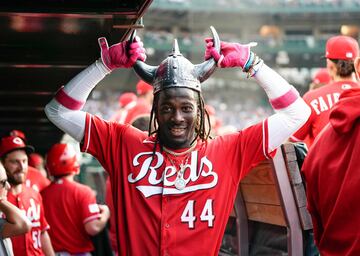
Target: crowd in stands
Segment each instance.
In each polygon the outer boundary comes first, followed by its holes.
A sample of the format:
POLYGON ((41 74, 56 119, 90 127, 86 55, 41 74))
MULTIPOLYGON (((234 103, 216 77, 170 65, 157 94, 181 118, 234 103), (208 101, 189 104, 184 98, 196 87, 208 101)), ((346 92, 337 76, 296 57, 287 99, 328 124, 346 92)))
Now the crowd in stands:
MULTIPOLYGON (((336 7, 347 6, 360 5, 360 0, 257 0, 253 1, 247 0, 243 1, 237 0, 222 0, 220 1, 214 1, 218 5, 222 5, 226 6, 233 5, 241 3, 243 7, 244 6, 251 6, 255 5, 262 6, 285 7, 294 7, 315 6, 327 6, 336 7)), ((180 4, 187 5, 192 2, 189 0, 162 0, 158 2, 173 4, 180 4)), ((198 1, 192 1, 194 5, 198 1)))

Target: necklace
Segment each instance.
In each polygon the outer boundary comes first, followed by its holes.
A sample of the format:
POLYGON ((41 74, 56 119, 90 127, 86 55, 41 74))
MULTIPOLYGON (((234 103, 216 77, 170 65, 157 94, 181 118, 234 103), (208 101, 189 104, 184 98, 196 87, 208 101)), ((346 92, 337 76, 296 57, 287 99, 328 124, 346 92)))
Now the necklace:
MULTIPOLYGON (((183 164, 184 159, 179 166, 180 168, 180 169, 177 173, 177 174, 176 178, 174 182, 175 188, 179 190, 183 190, 186 186, 186 182, 183 175, 185 170, 185 168, 188 162, 189 158, 190 155, 188 155, 185 160, 185 163, 183 164)), ((171 157, 166 154, 167 157, 173 166, 176 168, 176 166, 171 157)))
POLYGON ((195 141, 188 149, 182 152, 175 152, 169 149, 164 146, 163 149, 165 152, 171 155, 176 156, 182 156, 192 151, 193 151, 193 150, 196 146, 197 145, 197 141, 195 141))

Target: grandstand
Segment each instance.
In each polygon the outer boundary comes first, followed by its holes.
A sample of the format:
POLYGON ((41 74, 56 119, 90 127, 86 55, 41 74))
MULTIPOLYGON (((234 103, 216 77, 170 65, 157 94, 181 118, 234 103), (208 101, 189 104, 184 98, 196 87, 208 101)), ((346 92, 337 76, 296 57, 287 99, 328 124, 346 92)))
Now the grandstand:
MULTIPOLYGON (((144 29, 138 29, 138 34, 142 39, 147 49, 149 64, 158 64, 170 51, 173 39, 177 37, 181 51, 184 55, 195 63, 203 61, 204 43, 204 38, 210 35, 209 26, 214 25, 223 41, 244 42, 257 41, 258 45, 254 50, 270 66, 276 69, 302 93, 306 91, 312 76, 316 69, 325 65, 324 59, 320 58, 324 55, 325 43, 330 36, 342 33, 358 38, 359 34, 359 27, 355 24, 360 24, 360 1, 354 0, 341 1, 331 0, 322 1, 314 0, 257 0, 253 1, 227 0, 155 0, 143 18, 144 29)), ((259 94, 253 101, 254 106, 261 105, 264 113, 268 113, 269 107, 262 92, 253 81, 247 79, 239 70, 222 70, 215 73, 214 77, 205 82, 203 89, 208 100, 213 103, 221 115, 225 117, 225 122, 234 125, 234 119, 242 119, 232 116, 232 110, 244 109, 244 105, 235 107, 242 100, 229 98, 224 94, 221 99, 225 104, 212 98, 213 92, 217 88, 230 90, 229 95, 252 95, 254 90, 259 94)), ((99 86, 99 92, 110 89, 118 93, 124 90, 134 90, 137 78, 132 71, 120 70, 117 76, 104 81, 104 86, 99 86)), ((239 122, 236 126, 241 129, 244 124, 239 122)))

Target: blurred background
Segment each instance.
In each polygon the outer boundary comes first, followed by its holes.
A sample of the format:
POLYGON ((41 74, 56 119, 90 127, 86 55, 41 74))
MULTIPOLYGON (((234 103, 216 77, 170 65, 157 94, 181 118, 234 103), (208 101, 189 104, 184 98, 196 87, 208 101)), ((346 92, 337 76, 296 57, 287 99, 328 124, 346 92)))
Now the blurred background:
MULTIPOLYGON (((154 0, 143 17, 142 22, 144 28, 137 29, 138 34, 142 39, 147 50, 148 57, 147 62, 152 65, 158 65, 167 55, 171 51, 173 39, 177 37, 181 52, 194 63, 202 62, 205 48, 204 38, 211 36, 209 26, 213 25, 217 30, 221 40, 244 43, 253 41, 258 42, 258 46, 252 49, 264 60, 266 64, 275 69, 286 79, 298 89, 302 94, 308 90, 308 86, 314 73, 317 69, 326 65, 325 59, 320 58, 324 55, 326 40, 331 36, 339 34, 349 35, 358 40, 360 20, 360 1, 356 0, 248 0, 154 0)), ((265 95, 262 90, 252 79, 248 79, 239 69, 222 70, 217 71, 202 87, 206 102, 214 107, 217 115, 221 118, 224 125, 231 125, 239 129, 243 128, 269 115, 271 111, 265 95)), ((97 112, 106 118, 110 116, 116 107, 117 94, 123 91, 134 91, 138 79, 132 70, 118 70, 105 79, 92 95, 92 102, 88 106, 89 111, 97 112)))
MULTIPOLYGON (((3 1, 0 5, 0 74, 2 79, 0 91, 0 132, 4 134, 11 129, 19 129, 26 133, 29 143, 34 145, 38 152, 44 155, 51 145, 59 140, 72 141, 47 120, 42 109, 60 86, 65 84, 74 76, 100 57, 96 38, 106 36, 110 44, 126 39, 132 30, 136 29, 143 41, 148 55, 147 64, 158 65, 171 50, 173 39, 177 37, 182 54, 194 63, 202 63, 205 49, 204 38, 211 36, 209 26, 215 26, 221 40, 241 43, 258 42, 258 46, 253 49, 268 65, 276 70, 303 94, 307 91, 313 75, 318 69, 325 66, 325 60, 321 58, 324 54, 326 40, 331 36, 339 34, 351 36, 358 40, 360 24, 360 0, 152 0, 117 1, 109 0, 66 1, 3 1)), ((236 129, 241 129, 261 120, 272 113, 264 92, 252 79, 247 79, 240 69, 216 70, 214 75, 203 84, 203 91, 206 103, 214 107, 217 116, 223 125, 236 129)), ((134 91, 138 78, 132 69, 122 69, 115 71, 101 82, 92 93, 85 107, 88 112, 110 119, 118 107, 118 97, 124 92, 134 91)), ((80 179, 95 188, 102 199, 103 169, 88 155, 83 155, 83 167, 88 172, 82 172, 80 179)))

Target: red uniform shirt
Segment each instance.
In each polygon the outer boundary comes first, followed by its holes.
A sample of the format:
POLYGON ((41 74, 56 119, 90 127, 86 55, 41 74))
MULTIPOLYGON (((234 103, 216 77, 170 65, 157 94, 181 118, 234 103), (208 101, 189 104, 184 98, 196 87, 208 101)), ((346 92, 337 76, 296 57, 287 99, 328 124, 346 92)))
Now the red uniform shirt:
POLYGON ((28 171, 26 179, 25 184, 27 187, 30 187, 39 192, 40 192, 51 183, 49 179, 45 178, 40 172, 40 171, 33 167, 29 166, 28 167, 28 171))
POLYGON ((109 232, 108 232, 111 245, 113 251, 116 253, 118 252, 117 242, 116 231, 116 220, 112 195, 110 179, 108 178, 107 177, 106 184, 106 193, 105 200, 106 204, 109 208, 110 212, 109 227, 109 232))
POLYGON ((309 148, 314 141, 315 138, 328 123, 329 119, 330 110, 336 102, 338 102, 340 94, 345 90, 349 89, 353 87, 357 87, 360 85, 358 83, 350 81, 340 81, 338 82, 334 82, 314 90, 307 92, 303 97, 304 101, 310 106, 312 112, 310 117, 304 126, 297 131, 294 135, 296 140, 305 140, 309 148))
POLYGON ((22 185, 22 191, 19 195, 14 195, 9 191, 7 197, 9 202, 10 202, 24 212, 24 213, 32 223, 31 231, 23 235, 16 236, 11 238, 12 243, 13 247, 14 255, 19 256, 33 256, 44 255, 41 248, 41 233, 49 229, 49 226, 45 218, 44 213, 43 205, 41 195, 36 191, 32 189, 22 185))
POLYGON ((359 191, 360 185, 360 166, 359 162, 360 150, 360 109, 359 105, 360 99, 360 89, 353 89, 347 91, 342 94, 341 99, 334 108, 330 116, 330 124, 322 131, 321 135, 315 141, 306 158, 302 168, 307 182, 307 189, 308 209, 311 214, 314 227, 314 234, 316 243, 322 256, 337 256, 341 255, 356 256, 360 255, 360 195, 359 191))
POLYGON ((153 160, 154 138, 148 138, 146 132, 142 132, 128 125, 123 125, 105 121, 99 118, 87 114, 84 140, 82 144, 82 151, 90 153, 95 156, 107 171, 110 177, 118 229, 119 255, 174 255, 178 256, 187 255, 217 255, 219 250, 226 224, 234 202, 240 179, 245 176, 252 167, 265 158, 264 153, 267 153, 267 121, 248 128, 240 132, 228 135, 204 142, 198 141, 197 145, 193 151, 181 157, 168 156, 157 148, 153 160), (187 186, 182 190, 175 189, 174 182, 181 163, 185 165, 184 177, 187 186))
POLYGON ((99 210, 94 193, 89 187, 76 182, 69 181, 65 179, 59 179, 43 190, 42 193, 45 211, 45 215, 51 227, 49 231, 50 238, 55 252, 59 252, 63 251, 71 253, 82 253, 92 251, 94 248, 89 235, 86 233, 84 225, 87 222, 100 217, 99 210))

